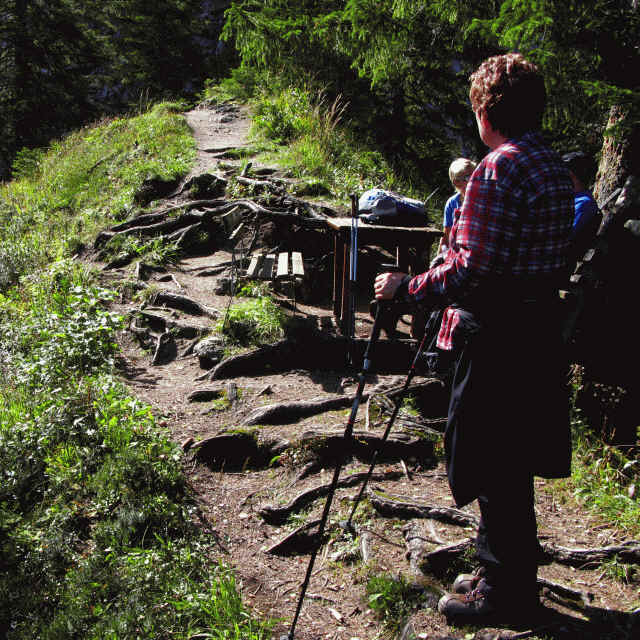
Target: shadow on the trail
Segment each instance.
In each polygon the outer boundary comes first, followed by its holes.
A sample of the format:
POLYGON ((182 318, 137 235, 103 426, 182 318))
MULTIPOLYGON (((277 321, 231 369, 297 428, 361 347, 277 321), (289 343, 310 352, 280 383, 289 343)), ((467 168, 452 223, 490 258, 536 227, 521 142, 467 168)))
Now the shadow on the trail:
MULTIPOLYGON (((640 636, 640 614, 606 609, 592 606, 586 606, 582 609, 574 611, 569 609, 559 610, 544 606, 536 619, 528 619, 521 622, 502 622, 498 619, 491 621, 487 620, 481 625, 456 625, 456 629, 463 631, 460 637, 467 638, 473 633, 472 640, 503 640, 527 638, 554 640, 570 640, 579 638, 585 640, 634 640, 640 636)), ((404 640, 418 637, 419 629, 410 629, 410 622, 402 636, 404 640)))

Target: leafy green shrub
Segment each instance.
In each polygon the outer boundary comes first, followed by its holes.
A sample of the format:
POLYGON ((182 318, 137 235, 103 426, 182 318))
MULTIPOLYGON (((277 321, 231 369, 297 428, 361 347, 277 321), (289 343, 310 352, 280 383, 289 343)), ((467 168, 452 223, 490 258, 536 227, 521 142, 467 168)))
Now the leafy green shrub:
POLYGON ((201 97, 205 100, 220 102, 231 100, 236 100, 242 102, 247 101, 255 95, 259 87, 265 84, 265 76, 260 74, 254 66, 241 66, 230 71, 230 76, 217 83, 211 80, 205 81, 205 88, 201 97))
POLYGON ((0 240, 0 292, 6 291, 11 286, 17 283, 21 275, 30 269, 38 260, 41 254, 40 250, 35 246, 30 243, 23 242, 17 237, 0 240))
POLYGON ((195 157, 195 141, 183 117, 175 112, 185 106, 179 103, 160 103, 137 117, 111 119, 75 132, 61 140, 54 140, 46 151, 25 149, 16 159, 17 179, 0 185, 0 291, 17 282, 18 277, 74 251, 82 244, 92 241, 98 231, 131 214, 135 208, 134 197, 144 180, 153 175, 168 180, 183 176, 189 169, 195 157))
POLYGON ((188 110, 190 106, 188 102, 184 100, 172 100, 153 104, 151 105, 150 109, 144 110, 149 112, 154 118, 163 118, 172 114, 180 114, 188 110))
POLYGON ((37 176, 44 153, 44 149, 34 149, 24 148, 17 152, 12 164, 12 174, 14 179, 23 178, 33 178, 37 176))
POLYGON ((48 630, 51 638, 72 637, 68 630, 72 628, 76 637, 98 640, 105 638, 162 638, 171 637, 185 640, 195 637, 206 637, 215 640, 266 640, 271 637, 270 630, 273 623, 261 623, 253 618, 243 605, 238 594, 233 574, 222 566, 208 559, 208 551, 205 542, 196 541, 188 547, 173 544, 167 541, 157 540, 155 547, 146 549, 139 548, 119 557, 114 554, 87 558, 71 571, 68 578, 70 586, 48 630))
POLYGON ((624 450, 604 443, 591 432, 581 420, 579 411, 572 422, 574 449, 572 471, 572 478, 574 494, 583 504, 604 517, 631 537, 640 536, 640 463, 636 457, 630 457, 624 450))
POLYGON ((268 343, 276 341, 284 335, 285 316, 270 297, 259 297, 244 301, 230 307, 224 320, 219 323, 216 328, 235 342, 243 345, 268 343))
POLYGON ((253 125, 256 131, 261 133, 266 137, 280 143, 285 143, 310 133, 313 127, 312 120, 312 107, 308 92, 290 87, 276 94, 264 94, 256 101, 253 125))
POLYGON ((188 638, 201 633, 213 638, 266 639, 271 625, 255 621, 242 605, 231 574, 208 556, 209 547, 193 520, 194 504, 186 488, 180 448, 160 431, 149 408, 127 394, 125 387, 111 376, 115 346, 114 334, 121 323, 103 307, 111 294, 95 286, 91 272, 70 262, 61 262, 42 272, 22 279, 21 285, 0 296, 0 599, 0 629, 13 640, 31 638, 188 638))
POLYGON ((264 94, 257 100, 254 132, 270 139, 288 142, 288 145, 265 157, 265 162, 274 162, 288 169, 297 177, 311 177, 323 186, 322 192, 327 188, 339 199, 346 199, 351 192, 358 192, 370 187, 382 185, 393 189, 396 181, 390 166, 379 152, 370 149, 344 125, 343 118, 347 105, 339 96, 331 102, 327 101, 325 94, 321 92, 314 94, 304 89, 288 87, 282 88, 275 83, 278 89, 271 88, 272 94, 264 94))
POLYGON ((250 280, 245 282, 244 282, 236 294, 239 297, 264 297, 268 295, 269 289, 269 284, 263 280, 250 280))
MULTIPOLYGON (((102 304, 111 297, 110 293, 97 288, 89 289, 75 286, 65 290, 58 289, 52 293, 49 308, 31 316, 23 313, 20 325, 13 324, 4 328, 5 336, 12 338, 9 349, 16 382, 39 389, 89 372, 95 368, 111 367, 116 349, 113 332, 121 326, 121 318, 103 309, 102 304)), ((46 294, 46 279, 31 283, 35 291, 31 292, 36 298, 46 294)))
POLYGON ((121 235, 117 235, 107 244, 104 250, 103 258, 108 259, 126 255, 134 259, 144 259, 145 262, 155 265, 163 265, 175 263, 178 259, 180 253, 174 244, 167 241, 159 237, 155 237, 144 240, 130 236, 121 235))

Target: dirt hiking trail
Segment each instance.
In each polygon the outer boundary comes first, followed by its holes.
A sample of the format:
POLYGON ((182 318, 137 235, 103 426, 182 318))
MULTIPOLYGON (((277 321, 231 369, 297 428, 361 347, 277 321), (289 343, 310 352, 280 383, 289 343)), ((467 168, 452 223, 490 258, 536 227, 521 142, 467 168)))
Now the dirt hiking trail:
MULTIPOLYGON (((184 255, 178 263, 161 270, 133 264, 103 264, 105 281, 135 283, 130 290, 146 293, 142 298, 123 294, 115 307, 130 320, 121 335, 121 374, 133 394, 149 405, 186 454, 185 469, 211 540, 211 552, 235 569, 244 603, 260 616, 278 618, 274 639, 288 632, 315 538, 304 526, 319 519, 336 460, 345 447, 348 458, 332 508, 327 538, 320 550, 294 637, 304 640, 368 640, 381 637, 424 638, 630 638, 638 628, 638 616, 629 612, 639 603, 638 583, 614 581, 602 567, 602 558, 617 555, 620 564, 640 562, 638 543, 626 541, 610 526, 583 511, 550 481, 536 481, 539 536, 547 555, 539 574, 546 617, 519 627, 453 627, 436 610, 437 601, 470 556, 469 546, 478 516, 476 506, 455 510, 441 457, 441 432, 448 394, 440 380, 419 374, 414 380, 414 405, 420 411, 402 412, 354 521, 359 534, 355 540, 336 524, 346 517, 384 428, 394 393, 403 384, 409 364, 377 369, 368 380, 355 427, 356 443, 344 443, 342 436, 357 384, 356 372, 340 355, 346 346, 332 320, 330 258, 332 247, 328 234, 307 220, 299 226, 283 208, 302 210, 301 200, 285 196, 293 180, 277 168, 254 166, 246 174, 255 189, 268 179, 280 189, 269 196, 271 214, 263 214, 244 196, 227 208, 219 184, 205 183, 209 193, 194 195, 193 180, 208 173, 228 181, 240 174, 251 157, 240 160, 229 150, 248 147, 249 115, 243 106, 198 107, 185 115, 197 141, 198 155, 193 171, 169 197, 157 200, 153 211, 165 211, 183 203, 206 202, 190 206, 182 237, 184 255), (285 312, 294 317, 298 333, 271 349, 255 350, 250 358, 222 366, 220 343, 207 335, 215 323, 223 319, 230 302, 229 282, 247 270, 240 258, 250 250, 302 251, 305 261, 305 280, 274 294, 285 312), (371 574, 404 580, 406 598, 421 601, 392 631, 370 606, 366 589, 371 574), (218 233, 216 242, 202 245, 203 232, 218 233)), ((356 334, 365 343, 372 326, 363 290, 356 318, 356 334)), ((398 353, 410 345, 406 320, 399 323, 398 353)), ((168 218, 157 217, 166 233, 168 218)), ((326 215, 325 204, 314 203, 326 215)))

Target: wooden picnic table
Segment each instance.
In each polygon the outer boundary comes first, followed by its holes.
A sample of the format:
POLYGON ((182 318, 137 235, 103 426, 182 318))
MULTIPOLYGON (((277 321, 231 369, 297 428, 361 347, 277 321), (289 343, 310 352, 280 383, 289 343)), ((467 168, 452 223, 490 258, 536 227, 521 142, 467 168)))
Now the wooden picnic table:
MULTIPOLYGON (((408 250, 415 248, 418 255, 429 252, 433 242, 442 236, 442 231, 434 227, 404 227, 380 225, 372 225, 360 220, 358 224, 357 242, 359 251, 363 246, 374 246, 388 250, 395 255, 396 265, 401 272, 412 273, 408 250)), ((337 323, 343 333, 347 332, 351 324, 349 300, 350 296, 349 265, 352 218, 327 218, 327 223, 334 236, 333 304, 333 312, 337 323)))

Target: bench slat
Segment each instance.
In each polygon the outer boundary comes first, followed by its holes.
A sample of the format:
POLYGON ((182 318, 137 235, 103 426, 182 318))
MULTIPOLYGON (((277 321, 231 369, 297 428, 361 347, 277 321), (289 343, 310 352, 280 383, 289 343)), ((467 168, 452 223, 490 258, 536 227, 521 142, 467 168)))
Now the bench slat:
POLYGON ((301 252, 292 252, 291 256, 292 260, 292 272, 294 276, 304 276, 304 267, 301 252))
POLYGON ((288 275, 289 254, 287 253, 283 252, 278 254, 278 260, 277 271, 276 278, 285 277, 288 275))
POLYGON ((247 277, 255 277, 259 267, 262 261, 263 256, 258 254, 254 254, 251 259, 249 266, 247 270, 247 277))

